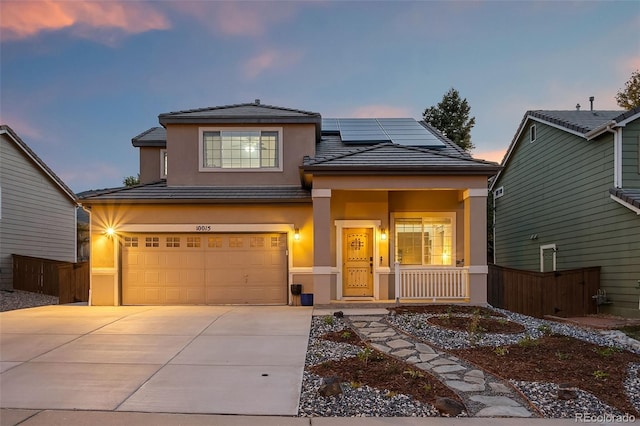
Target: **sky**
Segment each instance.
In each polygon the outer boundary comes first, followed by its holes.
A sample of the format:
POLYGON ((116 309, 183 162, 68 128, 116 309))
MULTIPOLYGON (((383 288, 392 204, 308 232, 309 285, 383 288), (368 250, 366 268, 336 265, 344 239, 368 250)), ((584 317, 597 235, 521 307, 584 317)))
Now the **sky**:
POLYGON ((500 162, 527 109, 572 110, 578 104, 589 109, 589 96, 595 96, 594 109, 618 110, 614 96, 640 66, 640 2, 634 1, 241 1, 81 1, 0 1, 0 123, 10 126, 74 192, 120 186, 125 177, 138 174, 139 157, 130 139, 158 124, 158 114, 172 111, 253 102, 317 112, 324 117, 410 117, 421 120, 425 108, 436 105, 452 86, 469 102, 476 123, 471 133, 474 157, 500 162))

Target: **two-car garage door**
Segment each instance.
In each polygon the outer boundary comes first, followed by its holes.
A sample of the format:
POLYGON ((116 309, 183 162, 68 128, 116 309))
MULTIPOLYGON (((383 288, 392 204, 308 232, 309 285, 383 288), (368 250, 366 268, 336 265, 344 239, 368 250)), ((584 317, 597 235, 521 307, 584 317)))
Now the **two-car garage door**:
POLYGON ((278 233, 240 234, 132 234, 123 236, 122 265, 122 303, 126 305, 146 304, 151 305, 176 304, 287 304, 287 235, 278 233))

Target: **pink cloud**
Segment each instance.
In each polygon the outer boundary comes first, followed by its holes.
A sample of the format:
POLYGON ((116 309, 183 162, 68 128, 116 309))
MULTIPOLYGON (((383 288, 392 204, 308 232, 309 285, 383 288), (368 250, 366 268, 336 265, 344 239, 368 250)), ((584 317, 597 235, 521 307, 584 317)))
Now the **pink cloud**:
POLYGON ((152 30, 169 28, 170 24, 167 18, 153 7, 144 3, 120 1, 97 2, 93 1, 64 1, 44 0, 42 1, 4 2, 0 3, 0 11, 3 16, 0 26, 3 40, 12 40, 32 37, 43 31, 50 31, 74 27, 76 35, 88 38, 103 38, 104 34, 96 35, 90 30, 117 30, 125 34, 135 34, 152 30))
POLYGON ((273 26, 289 20, 295 15, 296 5, 292 2, 283 2, 227 1, 221 2, 192 1, 188 2, 171 2, 167 4, 177 12, 190 16, 215 32, 224 35, 237 36, 258 37, 263 35, 273 26))
POLYGON ((299 62, 302 56, 303 56, 301 52, 292 50, 288 51, 284 50, 268 49, 249 59, 243 66, 245 76, 252 79, 265 72, 271 70, 282 69, 286 69, 299 62))
POLYGON ((506 153, 507 149, 505 149, 486 151, 487 150, 482 150, 473 153, 473 158, 480 159, 500 163, 504 157, 506 153))
POLYGON ((348 116, 358 118, 399 118, 412 117, 412 113, 411 110, 405 107, 397 107, 389 105, 379 104, 375 104, 371 105, 366 105, 355 109, 346 115, 348 116))

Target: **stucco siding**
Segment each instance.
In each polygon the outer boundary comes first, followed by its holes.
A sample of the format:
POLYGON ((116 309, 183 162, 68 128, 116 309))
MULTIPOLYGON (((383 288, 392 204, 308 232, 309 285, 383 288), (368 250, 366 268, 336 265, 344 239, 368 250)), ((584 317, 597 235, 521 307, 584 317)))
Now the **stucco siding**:
POLYGON ((640 120, 635 120, 623 128, 622 132, 623 136, 622 161, 622 187, 627 188, 640 188, 640 120))
POLYGON ((31 256, 63 261, 76 262, 76 231, 75 204, 47 176, 10 141, 3 136, 0 152, 0 183, 1 189, 0 248, 1 288, 8 288, 12 287, 12 254, 31 256))
POLYGON ((607 134, 595 140, 589 141, 537 122, 537 140, 530 144, 528 131, 523 133, 524 140, 519 141, 509 161, 494 188, 504 187, 504 195, 495 200, 495 260, 497 265, 536 271, 540 270, 540 245, 557 244, 557 269, 562 270, 592 266, 601 266, 601 286, 614 304, 609 307, 619 313, 634 315, 638 312, 637 281, 640 277, 640 224, 635 214, 612 200, 607 192, 613 185, 614 168, 613 135, 607 134), (635 292, 635 297, 628 297, 635 292))

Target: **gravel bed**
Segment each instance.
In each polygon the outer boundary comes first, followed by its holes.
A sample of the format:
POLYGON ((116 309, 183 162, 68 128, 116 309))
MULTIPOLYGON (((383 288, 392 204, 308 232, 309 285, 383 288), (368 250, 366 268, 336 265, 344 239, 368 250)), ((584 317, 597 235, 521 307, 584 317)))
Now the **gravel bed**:
POLYGON ((576 415, 602 416, 607 415, 620 416, 624 413, 604 403, 590 393, 577 389, 575 399, 564 400, 556 398, 557 392, 557 385, 553 384, 536 382, 526 382, 511 380, 509 381, 520 390, 539 410, 543 414, 545 418, 566 418, 577 419, 576 415))
POLYGON ((17 290, 0 290, 0 312, 46 305, 57 305, 59 300, 58 298, 59 297, 17 290))
MULTIPOLYGON (((365 385, 354 387, 342 384, 342 395, 327 397, 320 396, 318 391, 322 383, 322 378, 305 370, 303 380, 298 412, 300 417, 429 417, 440 416, 439 412, 431 405, 423 403, 403 394, 390 394, 385 390, 376 389, 365 385)), ((308 367, 330 360, 336 360, 355 356, 362 351, 361 347, 349 344, 329 341, 318 338, 326 333, 340 331, 348 327, 346 323, 342 318, 313 316, 305 364, 308 367)))
MULTIPOLYGON (((480 334, 476 336, 476 346, 487 346, 494 347, 514 344, 527 335, 533 338, 539 338, 546 332, 550 331, 554 333, 572 337, 602 346, 618 347, 635 353, 640 354, 640 347, 631 339, 613 339, 606 333, 562 323, 540 319, 492 307, 497 312, 503 314, 505 317, 491 317, 497 320, 506 319, 520 324, 525 327, 525 332, 512 334, 480 334)), ((471 348, 468 331, 460 331, 445 329, 428 323, 428 318, 440 315, 436 314, 404 314, 402 315, 391 315, 387 317, 388 322, 397 328, 434 344, 444 349, 460 349, 471 348)))
POLYGON ((640 363, 636 364, 632 364, 629 368, 629 373, 627 378, 625 381, 625 386, 627 390, 629 396, 629 400, 636 410, 640 411, 640 363))

